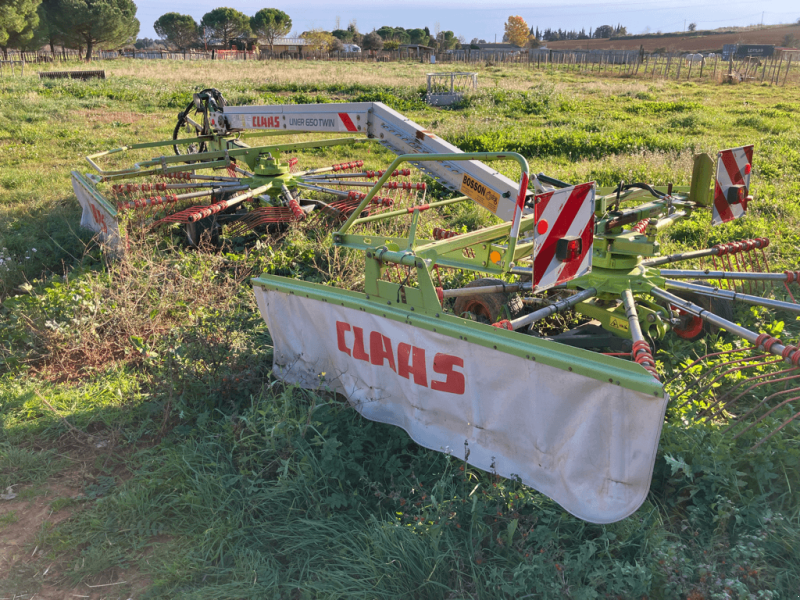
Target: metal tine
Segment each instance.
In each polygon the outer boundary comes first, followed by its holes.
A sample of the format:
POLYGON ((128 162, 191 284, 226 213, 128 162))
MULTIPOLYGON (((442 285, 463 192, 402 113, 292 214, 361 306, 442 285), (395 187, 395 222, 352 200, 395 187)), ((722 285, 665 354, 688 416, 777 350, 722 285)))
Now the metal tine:
MULTIPOLYGON (((745 257, 742 255, 740 264, 740 256, 738 253, 734 255, 736 260, 737 266, 740 272, 747 272, 745 257), (743 269, 742 264, 745 264, 743 269)), ((748 280, 747 283, 749 293, 752 294, 752 284, 750 280, 748 280)), ((742 283, 742 288, 744 288, 744 283, 742 283)))
MULTIPOLYGON (((767 396, 745 414, 739 416, 722 431, 723 434, 727 432, 738 424, 744 421, 770 400, 777 396, 800 391, 800 387, 796 387, 779 391, 767 396)), ((734 436, 734 440, 738 437, 753 425, 748 425, 744 430, 734 436)))
MULTIPOLYGON (((732 261, 730 255, 726 255, 725 258, 729 268, 732 272, 738 271, 733 266, 732 261)), ((733 290, 739 291, 740 288, 743 289, 743 285, 735 279, 733 279, 733 290)))
MULTIPOLYGON (((676 408, 680 408, 687 404, 696 398, 698 395, 703 394, 712 388, 714 384, 727 375, 747 369, 770 364, 774 362, 780 362, 780 357, 776 360, 772 360, 754 364, 747 365, 730 369, 722 373, 716 377, 707 385, 696 392, 676 408)), ((751 358, 744 358, 733 361, 729 361, 729 362, 709 370, 710 373, 728 364, 736 364, 746 361, 755 360, 751 358)), ((682 393, 687 390, 682 390, 681 395, 682 393)))
POLYGON ((713 353, 709 353, 701 356, 691 363, 666 383, 668 385, 680 378, 690 369, 705 359, 728 354, 746 352, 758 349, 754 346, 740 349, 735 349, 713 353))
POLYGON ((757 448, 776 434, 787 425, 799 417, 800 417, 800 411, 785 421, 771 433, 755 444, 750 448, 751 451, 757 449, 757 448))
POLYGON ((779 403, 759 417, 753 421, 745 428, 741 431, 736 434, 733 439, 736 439, 760 422, 776 411, 790 403, 796 400, 800 399, 800 396, 794 396, 796 397, 789 398, 779 403))
MULTIPOLYGON (((768 354, 763 354, 756 358, 750 357, 739 358, 721 363, 715 366, 710 367, 698 377, 696 377, 694 383, 699 384, 704 379, 711 376, 714 372, 727 366, 741 363, 747 361, 757 360, 768 356, 768 354)), ((689 389, 688 385, 673 395, 676 397, 680 397, 689 389)), ((713 355, 705 355, 705 357, 715 356, 713 355)), ((682 407, 685 403, 678 406, 678 408, 682 407)), ((694 362, 692 366, 698 362, 700 360, 694 362)), ((738 350, 736 351, 729 351, 732 352, 741 352, 738 350)), ((687 370, 692 367, 691 366, 686 368, 687 370)), ((673 379, 673 381, 678 378, 677 377, 673 379)))
POLYGON ((715 406, 720 405, 719 409, 709 416, 714 418, 720 415, 722 411, 739 400, 740 398, 754 389, 763 385, 772 384, 797 379, 798 375, 786 377, 766 379, 766 378, 796 371, 796 367, 772 373, 768 373, 748 378, 738 383, 732 388, 723 394, 716 402, 705 409, 697 416, 700 417, 709 413, 715 406), (763 380, 746 389, 733 399, 726 402, 722 401, 729 396, 737 389, 745 384, 757 380, 763 380))

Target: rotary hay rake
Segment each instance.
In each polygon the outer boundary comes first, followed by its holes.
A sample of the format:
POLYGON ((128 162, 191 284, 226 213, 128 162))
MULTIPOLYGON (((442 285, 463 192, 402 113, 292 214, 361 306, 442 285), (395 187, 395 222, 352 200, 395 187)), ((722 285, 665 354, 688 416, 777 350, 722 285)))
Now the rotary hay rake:
POLYGON ((230 214, 235 226, 258 227, 258 209, 243 210, 237 199, 273 191, 284 214, 299 215, 287 179, 300 189, 328 193, 332 182, 363 181, 366 193, 342 209, 320 200, 308 200, 323 214, 336 214, 333 245, 365 253, 364 292, 359 292, 272 275, 253 278, 256 299, 274 342, 274 375, 291 384, 340 392, 364 417, 402 427, 422 446, 459 456, 475 467, 519 480, 545 493, 581 519, 602 524, 623 519, 640 507, 648 491, 666 407, 670 399, 694 420, 722 422, 737 438, 757 426, 763 433, 756 448, 799 418, 791 405, 800 398, 800 348, 734 323, 732 305, 740 303, 800 314, 790 286, 800 278, 800 272, 769 272, 765 238, 728 243, 662 257, 656 234, 698 210, 711 209, 713 225, 724 224, 747 214, 753 146, 720 151, 716 162, 707 155, 696 156, 690 187, 676 187, 634 183, 599 189, 593 182, 571 185, 543 174, 531 175, 526 159, 515 153, 464 153, 379 103, 244 107, 226 107, 212 97, 193 106, 203 114, 203 124, 191 125, 208 133, 180 144, 206 144, 188 156, 161 157, 125 170, 72 177, 86 217, 102 210, 100 187, 119 178, 177 174, 200 181, 200 169, 231 168, 230 177, 213 185, 250 188, 190 209, 200 220, 230 214), (315 177, 324 171, 275 174, 278 153, 343 142, 339 140, 243 148, 238 134, 252 129, 304 132, 361 132, 399 155, 372 182, 327 170, 324 185, 315 177), (722 329, 742 341, 687 362, 671 382, 661 383, 652 346, 672 334, 691 341, 722 329), (424 172, 444 187, 465 195, 437 200, 413 198, 403 207, 382 205, 370 213, 386 184, 409 164, 424 172), (502 223, 463 233, 432 227, 428 214, 471 200, 501 219, 502 223), (540 333, 549 316, 572 309, 587 322, 554 336, 540 333), (443 289, 440 271, 477 273, 481 277, 464 287, 443 289), (498 161, 513 161, 522 173, 517 184, 488 166, 498 161), (711 261, 691 270, 661 268, 684 261, 711 261))
MULTIPOLYGON (((136 144, 93 154, 87 158, 95 173, 72 172, 73 188, 83 207, 82 225, 98 232, 108 246, 121 250, 129 233, 172 224, 182 225, 189 244, 197 246, 204 235, 215 240, 224 228, 229 235, 240 235, 315 219, 319 215, 326 222, 343 221, 357 206, 384 171, 365 168, 362 160, 349 161, 322 167, 302 169, 297 152, 336 146, 349 146, 365 140, 356 136, 251 147, 244 142, 245 137, 269 137, 306 132, 280 130, 278 116, 260 117, 250 120, 254 130, 245 135, 225 136, 213 133, 214 120, 209 113, 227 104, 218 90, 208 89, 195 95, 192 103, 179 114, 172 141, 136 144), (146 159, 118 169, 100 167, 100 159, 117 163, 132 155, 170 147, 175 155, 146 159)), ((410 180, 411 169, 395 169, 382 184, 381 194, 373 196, 361 213, 366 216, 425 195, 427 184, 410 180)), ((351 122, 348 131, 359 130, 351 122)))

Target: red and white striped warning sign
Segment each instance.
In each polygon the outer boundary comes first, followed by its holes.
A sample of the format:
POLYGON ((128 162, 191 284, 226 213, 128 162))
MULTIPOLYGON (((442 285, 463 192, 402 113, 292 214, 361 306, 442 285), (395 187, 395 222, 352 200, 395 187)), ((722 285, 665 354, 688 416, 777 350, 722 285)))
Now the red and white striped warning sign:
POLYGON ((734 220, 744 215, 747 210, 750 185, 750 176, 752 165, 753 145, 719 151, 718 158, 715 183, 712 225, 716 225, 734 220))
POLYGON ((536 195, 533 266, 533 280, 534 290, 543 290, 568 281, 585 274, 591 270, 592 248, 594 225, 595 193, 595 182, 591 182, 556 190, 536 195))

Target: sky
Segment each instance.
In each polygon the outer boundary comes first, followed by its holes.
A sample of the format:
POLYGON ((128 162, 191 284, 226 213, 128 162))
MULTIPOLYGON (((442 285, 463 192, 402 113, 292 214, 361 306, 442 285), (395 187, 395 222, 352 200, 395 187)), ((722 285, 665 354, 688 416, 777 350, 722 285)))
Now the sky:
POLYGON ((483 0, 407 0, 401 3, 386 3, 359 0, 340 3, 323 0, 268 0, 239 0, 233 3, 222 0, 134 0, 138 8, 137 15, 141 24, 140 37, 156 38, 152 23, 166 11, 192 15, 198 23, 204 14, 214 8, 228 5, 250 16, 264 7, 280 9, 289 14, 296 34, 315 28, 331 30, 336 28, 337 17, 342 29, 354 18, 360 32, 365 33, 386 25, 405 28, 428 27, 434 33, 438 30, 451 30, 470 41, 474 38, 501 41, 506 20, 511 15, 521 15, 530 26, 539 28, 588 30, 604 24, 626 26, 629 33, 666 32, 683 31, 685 26, 694 21, 699 29, 712 29, 729 25, 742 26, 761 23, 768 24, 793 23, 800 19, 800 2, 796 0, 772 0, 768 2, 703 0, 653 0, 611 1, 562 0, 558 3, 533 0, 498 2, 483 0))

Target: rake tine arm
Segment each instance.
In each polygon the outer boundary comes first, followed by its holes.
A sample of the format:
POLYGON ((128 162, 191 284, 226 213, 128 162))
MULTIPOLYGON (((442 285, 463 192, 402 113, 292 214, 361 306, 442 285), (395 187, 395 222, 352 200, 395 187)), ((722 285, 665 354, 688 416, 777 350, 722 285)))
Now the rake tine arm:
MULTIPOLYGON (((652 295, 671 304, 712 324, 744 339, 757 347, 782 358, 795 366, 800 365, 800 349, 794 346, 782 344, 778 339, 766 334, 759 334, 725 319, 689 301, 678 297, 653 285, 649 290, 652 295)), ((743 273, 739 275, 751 275, 743 273)))
POLYGON ((666 279, 665 282, 668 288, 691 292, 706 296, 719 298, 732 301, 737 301, 765 307, 786 310, 800 314, 800 305, 788 302, 764 298, 752 295, 697 284, 666 279))
POLYGON ((786 271, 782 273, 756 272, 723 271, 701 270, 681 270, 661 269, 660 272, 661 277, 677 279, 727 279, 757 281, 780 281, 789 283, 797 281, 800 281, 800 271, 786 271))
POLYGON ((632 354, 632 359, 648 371, 657 379, 659 379, 654 360, 649 343, 645 340, 640 326, 639 319, 633 295, 630 289, 625 289, 622 294, 622 299, 629 325, 629 330, 633 339, 632 354))
POLYGON ((718 256, 722 257, 731 254, 735 255, 741 252, 749 252, 755 249, 760 249, 763 254, 763 249, 770 245, 770 240, 767 238, 757 238, 755 239, 749 239, 723 244, 718 244, 710 248, 699 250, 677 253, 667 256, 652 259, 642 262, 642 266, 652 267, 679 261, 688 260, 710 256, 714 257, 718 256))
POLYGON ((343 198, 347 198, 349 194, 348 191, 344 191, 310 184, 306 183, 297 182, 297 186, 302 188, 325 193, 337 196, 343 198))
POLYGON ((516 330, 553 314, 567 309, 582 301, 592 297, 597 294, 596 288, 587 288, 565 299, 556 302, 548 306, 533 312, 529 314, 510 321, 502 321, 494 325, 510 330, 516 330))
POLYGON ((702 258, 708 256, 717 256, 717 248, 709 248, 707 249, 678 253, 645 261, 642 261, 641 265, 647 267, 653 267, 680 261, 702 258))

